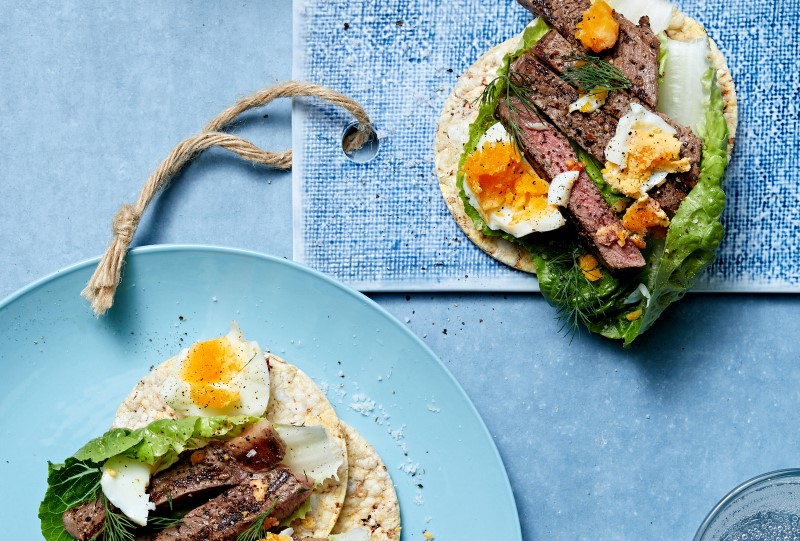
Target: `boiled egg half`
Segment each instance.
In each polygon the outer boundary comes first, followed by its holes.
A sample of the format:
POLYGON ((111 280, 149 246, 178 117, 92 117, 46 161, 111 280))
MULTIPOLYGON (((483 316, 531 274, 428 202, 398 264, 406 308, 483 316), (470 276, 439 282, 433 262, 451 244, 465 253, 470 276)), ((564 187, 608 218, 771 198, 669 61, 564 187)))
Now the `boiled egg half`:
POLYGON ((688 158, 680 158, 681 142, 676 136, 676 130, 660 117, 636 103, 630 103, 631 111, 620 119, 614 136, 605 149, 606 164, 602 172, 604 180, 615 189, 630 197, 639 198, 653 188, 663 183, 669 173, 689 171, 691 165, 688 158))
POLYGON ((161 394, 166 403, 179 413, 186 416, 241 415, 261 416, 266 411, 270 392, 268 367, 258 342, 245 340, 237 324, 233 322, 227 335, 193 344, 190 348, 182 350, 175 360, 173 370, 162 385, 161 394))
POLYGON ((537 175, 519 152, 501 123, 496 123, 480 138, 475 152, 468 156, 463 167, 464 177, 464 191, 471 205, 475 208, 490 229, 504 231, 518 238, 537 232, 551 231, 564 225, 566 221, 556 206, 548 202, 549 183, 537 175))
POLYGON ((106 498, 124 514, 138 525, 146 526, 149 511, 156 509, 155 503, 149 501, 149 496, 146 492, 151 472, 150 466, 137 460, 122 456, 115 456, 105 462, 102 468, 101 488, 106 498))

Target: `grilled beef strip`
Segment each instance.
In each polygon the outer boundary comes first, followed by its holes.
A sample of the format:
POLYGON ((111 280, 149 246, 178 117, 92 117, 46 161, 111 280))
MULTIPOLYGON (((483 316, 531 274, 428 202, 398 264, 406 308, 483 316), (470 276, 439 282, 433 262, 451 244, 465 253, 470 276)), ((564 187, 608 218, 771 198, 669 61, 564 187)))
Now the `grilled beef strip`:
MULTIPOLYGON (((620 238, 624 239, 625 231, 616 215, 603 198, 599 190, 582 169, 573 185, 567 208, 575 227, 579 234, 611 270, 619 270, 643 267, 645 262, 640 250, 631 241, 620 245, 620 238)), ((579 161, 568 140, 553 126, 543 119, 534 111, 529 111, 517 98, 510 98, 510 110, 502 100, 496 112, 507 129, 511 125, 510 116, 515 115, 514 124, 518 126, 521 149, 529 163, 544 177, 549 181, 559 174, 570 170, 570 166, 578 165, 579 161)))
POLYGON ((148 491, 151 501, 159 506, 169 502, 179 502, 184 499, 211 489, 237 485, 245 481, 249 472, 263 470, 277 464, 284 457, 285 445, 268 420, 248 427, 241 435, 224 442, 213 442, 200 449, 183 454, 177 463, 168 469, 152 477, 148 491))
POLYGON ((579 95, 576 89, 558 77, 536 58, 532 51, 527 51, 511 64, 511 78, 518 74, 521 83, 526 87, 531 101, 541 111, 568 137, 575 141, 590 154, 603 164, 605 161, 604 156, 605 148, 616 132, 617 120, 607 114, 601 109, 590 113, 568 112, 570 104, 578 99, 579 95))
POLYGON ((64 512, 62 516, 62 521, 65 529, 71 536, 79 541, 88 541, 99 535, 103 529, 106 516, 106 512, 102 501, 98 499, 93 501, 87 502, 64 512))
POLYGON ((619 36, 616 44, 609 52, 605 59, 618 68, 629 80, 631 93, 639 98, 651 108, 655 108, 658 96, 658 60, 660 45, 659 41, 650 28, 649 17, 642 16, 637 26, 620 14, 615 13, 615 17, 619 25, 619 36))
MULTIPOLYGON (((676 122, 664 114, 655 112, 677 131, 676 135, 682 143, 680 158, 688 158, 691 164, 691 169, 684 173, 669 174, 666 183, 649 193, 671 217, 676 212, 683 198, 696 183, 699 173, 699 165, 702 146, 702 141, 688 128, 676 122)), ((567 57, 576 53, 577 49, 555 30, 551 30, 539 40, 533 49, 533 53, 559 75, 564 73, 568 67, 567 57)), ((636 102, 652 112, 651 108, 636 97, 625 91, 610 91, 601 111, 617 120, 630 111, 630 103, 636 102)))
POLYGON ((277 523, 288 517, 311 496, 312 483, 308 480, 299 478, 286 467, 278 467, 272 470, 250 474, 247 482, 232 488, 206 503, 192 510, 183 517, 181 523, 166 529, 152 536, 152 541, 235 541, 236 537, 248 528, 261 514, 269 512, 268 517, 277 523))
MULTIPOLYGON (((637 26, 620 14, 615 12, 615 18, 619 24, 619 37, 614 47, 601 56, 617 67, 631 82, 631 91, 652 109, 656 105, 658 90, 658 58, 660 43, 651 30, 648 17, 642 17, 637 26)), ((576 26, 582 20, 583 14, 591 5, 590 0, 517 0, 521 5, 536 15, 541 16, 552 26, 570 43, 583 52, 583 45, 575 38, 576 26)))

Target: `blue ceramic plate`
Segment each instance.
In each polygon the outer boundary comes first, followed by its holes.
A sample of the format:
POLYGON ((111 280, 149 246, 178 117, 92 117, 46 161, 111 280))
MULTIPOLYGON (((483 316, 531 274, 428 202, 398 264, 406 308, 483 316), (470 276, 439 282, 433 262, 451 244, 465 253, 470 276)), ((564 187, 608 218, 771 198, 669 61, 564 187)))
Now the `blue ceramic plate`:
POLYGON ((59 272, 24 289, 0 304, 0 343, 2 347, 2 377, 0 381, 0 456, 3 539, 40 539, 37 510, 45 489, 47 459, 58 463, 107 428, 119 403, 150 367, 170 357, 191 342, 224 334, 233 318, 239 322, 246 336, 302 368, 324 388, 341 418, 356 427, 379 450, 395 482, 402 510, 403 540, 422 539, 426 529, 440 539, 521 539, 518 515, 505 470, 490 436, 467 396, 433 353, 416 337, 371 300, 318 273, 286 261, 253 253, 208 247, 155 247, 135 250, 129 257, 113 310, 97 320, 79 294, 98 261, 90 261, 59 272))

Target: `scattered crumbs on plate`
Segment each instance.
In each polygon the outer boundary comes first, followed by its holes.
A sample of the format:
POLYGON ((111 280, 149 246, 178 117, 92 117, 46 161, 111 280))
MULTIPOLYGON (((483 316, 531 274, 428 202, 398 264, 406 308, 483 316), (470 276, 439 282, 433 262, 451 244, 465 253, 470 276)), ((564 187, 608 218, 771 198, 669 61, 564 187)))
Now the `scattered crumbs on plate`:
POLYGON ((423 467, 418 463, 413 462, 408 458, 406 458, 406 461, 399 466, 398 465, 398 469, 403 472, 412 477, 420 477, 424 475, 425 471, 423 467))
POLYGON ((342 404, 347 395, 347 393, 344 388, 344 385, 341 383, 339 383, 334 391, 335 396, 336 395, 338 403, 342 404))
POLYGON ((436 403, 435 399, 432 399, 430 403, 427 406, 428 411, 432 412, 433 413, 438 413, 442 410, 437 406, 436 407, 436 403))
POLYGON ((426 541, 431 541, 434 539, 434 535, 429 531, 427 529, 422 531, 423 535, 426 541))
POLYGON ((215 303, 218 302, 218 298, 216 296, 212 296, 211 299, 211 301, 215 303))
POLYGON ((364 416, 371 416, 375 408, 375 401, 371 399, 361 392, 360 394, 353 395, 351 403, 349 405, 350 409, 354 410, 364 416))
POLYGON ((401 443, 404 438, 404 429, 406 425, 404 424, 398 428, 392 431, 391 426, 388 431, 393 440, 397 443, 401 443))
POLYGON ((414 503, 419 506, 425 505, 424 504, 424 500, 423 496, 422 491, 421 489, 417 489, 416 492, 414 499, 414 503))

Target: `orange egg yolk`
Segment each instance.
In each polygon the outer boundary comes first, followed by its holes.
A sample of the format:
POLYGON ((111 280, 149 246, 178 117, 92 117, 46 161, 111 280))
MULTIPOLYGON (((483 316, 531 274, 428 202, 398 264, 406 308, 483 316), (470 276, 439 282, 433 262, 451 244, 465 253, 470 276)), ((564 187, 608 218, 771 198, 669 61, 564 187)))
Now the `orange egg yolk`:
POLYGON ((480 203, 480 210, 482 215, 498 211, 504 207, 513 211, 515 223, 526 219, 548 209, 547 196, 549 184, 534 173, 530 166, 523 160, 519 152, 510 142, 486 142, 481 149, 468 156, 463 168, 467 184, 480 203))
POLYGON ((657 202, 648 196, 644 196, 633 203, 627 210, 622 219, 623 226, 629 231, 642 234, 647 233, 649 228, 656 227, 667 227, 670 223, 666 214, 661 208, 657 202))
POLYGON ((612 8, 603 0, 597 0, 583 14, 582 20, 576 26, 577 30, 574 37, 579 40, 584 47, 596 53, 609 49, 614 46, 617 41, 619 33, 619 24, 614 17, 612 8))
POLYGON ((216 409, 223 408, 239 399, 239 393, 215 386, 221 384, 229 384, 243 367, 241 362, 226 336, 215 339, 196 343, 190 348, 181 368, 181 377, 190 387, 192 401, 199 407, 216 409))
POLYGON ((674 136, 656 128, 637 130, 631 139, 629 153, 627 157, 628 175, 640 179, 646 179, 651 173, 656 171, 681 172, 688 170, 690 166, 688 158, 680 159, 681 141, 674 136))
POLYGON ((601 279, 603 275, 597 258, 591 254, 585 254, 580 256, 578 262, 584 276, 588 281, 593 282, 601 279))
POLYGON ((614 188, 631 197, 639 197, 641 188, 654 172, 663 172, 672 173, 689 171, 691 165, 688 158, 680 158, 680 154, 682 143, 674 134, 667 133, 658 128, 641 126, 637 124, 629 136, 628 143, 629 147, 626 158, 625 169, 616 169, 608 162, 602 172, 607 182, 614 188))

